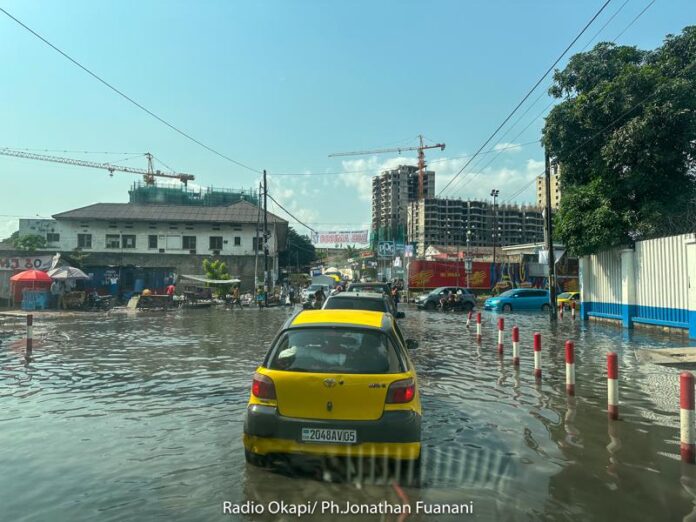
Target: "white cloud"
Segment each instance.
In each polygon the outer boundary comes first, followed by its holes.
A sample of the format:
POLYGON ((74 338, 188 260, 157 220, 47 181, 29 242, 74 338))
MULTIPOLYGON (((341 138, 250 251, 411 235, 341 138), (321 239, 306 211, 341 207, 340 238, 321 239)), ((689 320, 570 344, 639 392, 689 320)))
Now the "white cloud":
POLYGON ((494 151, 502 152, 503 151, 509 153, 518 153, 521 149, 521 145, 516 143, 502 142, 503 143, 496 144, 493 148, 494 151))

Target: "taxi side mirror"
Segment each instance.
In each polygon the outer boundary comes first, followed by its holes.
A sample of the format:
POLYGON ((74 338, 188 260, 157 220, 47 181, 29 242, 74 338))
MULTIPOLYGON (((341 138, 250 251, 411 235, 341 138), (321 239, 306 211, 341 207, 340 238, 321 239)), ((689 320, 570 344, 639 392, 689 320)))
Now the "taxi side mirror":
POLYGON ((419 345, 418 341, 417 341, 413 339, 407 339, 406 342, 406 347, 410 350, 417 349, 419 345))

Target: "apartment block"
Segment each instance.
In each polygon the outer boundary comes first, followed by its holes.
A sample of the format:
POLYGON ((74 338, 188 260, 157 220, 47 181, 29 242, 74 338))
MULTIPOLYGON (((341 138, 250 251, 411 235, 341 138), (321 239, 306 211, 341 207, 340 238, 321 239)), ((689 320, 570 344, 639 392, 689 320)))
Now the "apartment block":
POLYGON ((544 239, 542 210, 536 206, 500 205, 493 206, 492 202, 484 201, 438 198, 431 198, 410 203, 407 212, 408 230, 408 242, 415 244, 417 255, 422 256, 429 246, 460 246, 463 250, 467 245, 467 238, 469 247, 485 247, 538 242, 544 239))
MULTIPOLYGON (((394 169, 386 171, 372 179, 372 231, 382 239, 406 239, 406 233, 408 218, 408 204, 418 200, 418 166, 402 165, 394 169)), ((425 198, 433 198, 435 194, 435 172, 426 170, 423 185, 425 198)))
MULTIPOLYGON (((556 210, 559 206, 561 197, 560 180, 561 172, 559 166, 552 164, 551 169, 550 181, 551 183, 551 208, 556 210)), ((546 185, 545 176, 537 176, 536 183, 536 203, 538 207, 543 208, 546 206, 546 185)))

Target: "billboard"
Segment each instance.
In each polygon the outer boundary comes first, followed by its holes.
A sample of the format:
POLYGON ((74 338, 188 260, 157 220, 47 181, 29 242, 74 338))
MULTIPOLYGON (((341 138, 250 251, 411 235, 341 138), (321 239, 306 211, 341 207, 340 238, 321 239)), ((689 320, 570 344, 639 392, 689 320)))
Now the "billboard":
POLYGON ((312 244, 351 244, 364 245, 369 243, 369 230, 359 230, 357 231, 322 231, 312 233, 312 244))

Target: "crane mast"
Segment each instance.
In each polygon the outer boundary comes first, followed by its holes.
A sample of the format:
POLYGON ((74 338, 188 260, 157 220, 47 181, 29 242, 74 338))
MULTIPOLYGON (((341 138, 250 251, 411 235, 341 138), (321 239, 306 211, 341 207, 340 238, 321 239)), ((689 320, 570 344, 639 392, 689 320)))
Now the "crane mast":
POLYGON ((396 152, 400 154, 406 151, 418 151, 418 196, 419 200, 424 199, 424 177, 426 164, 424 150, 438 148, 443 151, 446 145, 443 143, 432 145, 425 145, 423 141, 423 136, 419 134, 419 146, 367 150, 363 151, 340 152, 330 154, 329 157, 334 157, 375 154, 396 152))
POLYGON ((196 177, 190 174, 174 173, 166 173, 154 168, 152 154, 148 153, 145 154, 148 161, 148 169, 142 169, 105 163, 101 163, 57 156, 39 154, 4 148, 0 148, 0 155, 42 161, 52 162, 77 166, 107 170, 111 176, 115 172, 124 172, 142 175, 144 182, 148 185, 153 185, 156 177, 160 177, 173 179, 177 179, 185 185, 190 181, 194 180, 196 177))

